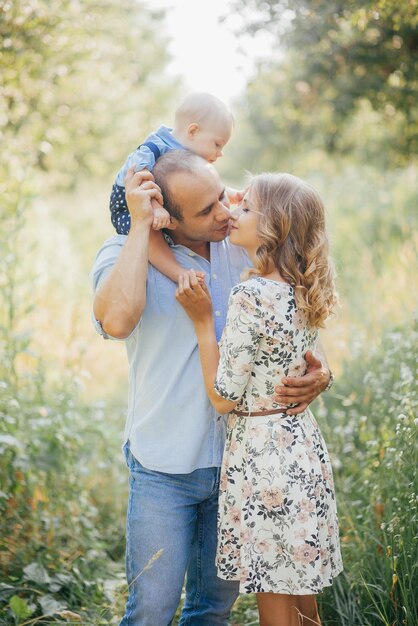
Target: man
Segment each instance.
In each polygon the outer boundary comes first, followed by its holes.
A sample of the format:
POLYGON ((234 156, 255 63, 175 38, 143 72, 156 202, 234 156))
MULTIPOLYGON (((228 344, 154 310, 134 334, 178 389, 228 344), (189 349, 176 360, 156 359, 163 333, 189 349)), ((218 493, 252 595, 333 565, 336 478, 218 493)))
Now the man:
MULTIPOLYGON (((180 625, 185 626, 225 626, 238 590, 237 583, 217 579, 215 566, 217 499, 218 485, 225 430, 224 418, 216 414, 205 393, 193 325, 175 298, 176 285, 148 263, 148 242, 153 202, 162 203, 172 216, 172 250, 181 265, 204 273, 212 296, 216 333, 219 341, 224 325, 230 288, 239 281, 240 272, 249 262, 244 252, 227 241, 229 214, 223 186, 215 169, 201 158, 191 153, 172 151, 158 160, 154 169, 155 181, 149 172, 127 173, 126 196, 131 218, 131 228, 128 236, 117 236, 105 243, 98 254, 93 271, 93 282, 95 290, 94 311, 99 331, 105 336, 125 338, 130 368, 129 404, 124 448, 130 475, 130 490, 127 518, 127 572, 129 596, 121 626, 166 626, 171 623, 180 599, 181 590, 186 574, 186 594, 180 625)), ((288 403, 298 402, 299 406, 290 412, 301 412, 328 384, 330 373, 311 355, 307 375, 299 379, 290 379, 280 392, 288 403)))

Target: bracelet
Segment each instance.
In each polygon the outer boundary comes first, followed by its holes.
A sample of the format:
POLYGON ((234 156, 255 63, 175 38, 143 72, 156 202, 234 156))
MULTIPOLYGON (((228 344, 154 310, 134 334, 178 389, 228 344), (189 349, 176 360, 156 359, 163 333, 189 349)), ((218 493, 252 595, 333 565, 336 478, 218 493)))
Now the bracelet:
POLYGON ((327 385, 324 389, 323 392, 326 392, 330 390, 334 382, 334 376, 330 369, 329 371, 330 375, 330 377, 327 385))

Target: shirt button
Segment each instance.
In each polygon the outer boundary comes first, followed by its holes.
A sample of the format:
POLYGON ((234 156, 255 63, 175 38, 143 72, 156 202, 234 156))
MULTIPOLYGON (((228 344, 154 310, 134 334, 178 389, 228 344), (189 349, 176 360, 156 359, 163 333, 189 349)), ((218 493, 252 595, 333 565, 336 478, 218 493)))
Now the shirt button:
POLYGON ((222 313, 218 310, 215 311, 215 316, 219 317, 221 314, 222 313))
POLYGON ((194 252, 191 251, 187 254, 191 257, 192 257, 196 256, 194 252))
POLYGON ((212 278, 216 280, 218 276, 217 275, 216 273, 213 273, 212 277, 214 277, 212 278))

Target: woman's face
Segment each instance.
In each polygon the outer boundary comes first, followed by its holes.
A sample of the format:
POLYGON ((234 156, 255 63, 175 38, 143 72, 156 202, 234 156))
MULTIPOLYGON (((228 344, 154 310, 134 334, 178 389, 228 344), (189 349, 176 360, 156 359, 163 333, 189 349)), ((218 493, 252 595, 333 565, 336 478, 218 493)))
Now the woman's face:
POLYGON ((257 225, 258 217, 262 214, 254 204, 250 186, 246 192, 244 197, 240 205, 235 210, 231 212, 230 235, 230 239, 231 243, 245 248, 250 255, 256 251, 260 244, 257 234, 257 225))

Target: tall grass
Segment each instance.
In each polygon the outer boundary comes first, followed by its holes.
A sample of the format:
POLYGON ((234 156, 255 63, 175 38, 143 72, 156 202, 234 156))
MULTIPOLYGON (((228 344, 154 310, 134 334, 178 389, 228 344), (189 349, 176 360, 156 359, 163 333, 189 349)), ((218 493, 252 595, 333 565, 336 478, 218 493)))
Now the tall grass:
POLYGON ((417 473, 418 451, 418 390, 417 377, 418 327, 415 319, 411 324, 385 333, 379 345, 359 352, 345 367, 343 375, 334 392, 317 411, 333 453, 340 515, 345 570, 333 590, 324 594, 323 609, 328 623, 343 626, 378 625, 391 626, 418 624, 418 542, 418 488, 417 473))
POLYGON ((46 388, 40 371, 31 382, 18 388, 4 381, 0 389, 0 472, 2 479, 0 498, 0 554, 1 560, 0 625, 20 624, 44 614, 69 610, 83 614, 83 622, 88 623, 89 617, 98 616, 105 605, 104 580, 113 576, 112 562, 123 556, 124 540, 121 507, 124 497, 119 498, 122 472, 118 463, 118 437, 112 427, 107 413, 101 405, 86 407, 79 400, 79 390, 72 380, 62 380, 56 389, 46 388))
POLYGON ((123 478, 118 461, 119 428, 109 416, 110 409, 97 402, 87 405, 80 398, 80 362, 77 358, 69 362, 34 353, 31 340, 30 309, 34 302, 34 277, 29 263, 21 261, 28 249, 24 244, 25 215, 34 200, 21 180, 16 185, 10 180, 3 184, 1 268, 1 295, 0 336, 2 351, 0 372, 0 625, 46 623, 60 619, 76 619, 84 622, 107 623, 106 599, 104 581, 115 560, 122 556, 124 545, 123 517, 119 495, 123 478))

